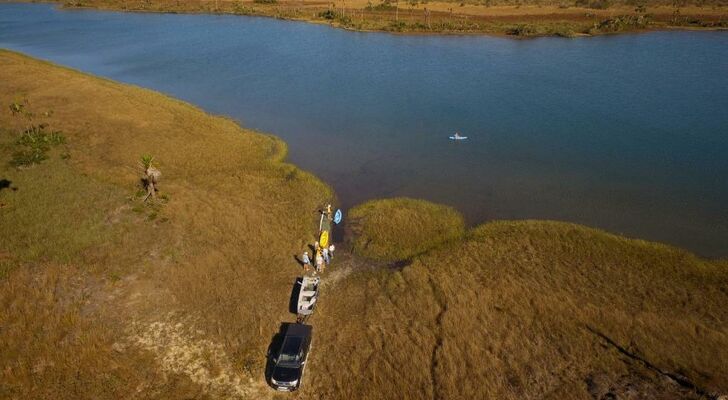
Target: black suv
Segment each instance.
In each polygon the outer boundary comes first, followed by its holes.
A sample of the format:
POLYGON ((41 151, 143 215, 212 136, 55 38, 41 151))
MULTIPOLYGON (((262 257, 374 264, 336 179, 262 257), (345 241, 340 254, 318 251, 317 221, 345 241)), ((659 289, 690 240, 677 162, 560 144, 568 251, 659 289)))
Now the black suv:
POLYGON ((271 355, 272 371, 270 377, 271 386, 277 390, 284 391, 294 391, 300 386, 309 350, 311 345, 312 333, 312 326, 301 324, 287 324, 281 346, 271 355))

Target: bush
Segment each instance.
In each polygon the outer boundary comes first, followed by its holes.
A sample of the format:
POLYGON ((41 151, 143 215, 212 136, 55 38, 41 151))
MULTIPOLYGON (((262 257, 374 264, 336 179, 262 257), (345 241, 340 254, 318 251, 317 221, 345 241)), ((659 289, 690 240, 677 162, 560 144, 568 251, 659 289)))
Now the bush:
POLYGON ((327 11, 320 12, 318 15, 319 17, 324 19, 331 20, 335 19, 337 17, 337 13, 335 11, 331 10, 325 10, 327 11))
POLYGON ((34 164, 38 164, 47 159, 48 157, 45 151, 36 148, 36 149, 21 150, 14 152, 11 160, 10 165, 17 168, 28 167, 34 164))
POLYGON ((649 17, 640 15, 638 16, 628 15, 623 16, 618 16, 604 20, 594 25, 590 32, 590 33, 605 32, 617 32, 625 30, 645 27, 649 21, 649 17))
POLYGON ((16 168, 25 167, 40 163, 48 158, 47 153, 52 147, 63 144, 67 141, 60 131, 46 132, 47 124, 40 124, 38 125, 32 125, 21 134, 20 138, 16 141, 16 145, 24 147, 24 148, 13 153, 10 164, 16 168))
POLYGON ((370 3, 365 7, 366 10, 371 11, 393 11, 397 8, 388 1, 384 1, 374 6, 370 3))
POLYGON ((406 28, 407 24, 403 21, 392 21, 388 27, 388 30, 393 31, 401 32, 406 28))
POLYGON ((47 126, 46 124, 41 124, 39 125, 33 125, 23 132, 23 133, 16 143, 20 145, 37 148, 47 147, 51 145, 55 146, 56 145, 65 143, 65 138, 60 131, 54 131, 50 133, 44 133, 47 126))
POLYGON ((594 9, 608 9, 611 5, 611 0, 576 0, 575 5, 579 7, 594 9))
POLYGON ((341 24, 345 26, 350 26, 353 24, 353 20, 348 16, 339 16, 341 17, 337 18, 338 22, 341 24))
POLYGON ((516 36, 520 36, 525 37, 537 35, 539 33, 532 25, 521 24, 507 31, 507 34, 516 36))

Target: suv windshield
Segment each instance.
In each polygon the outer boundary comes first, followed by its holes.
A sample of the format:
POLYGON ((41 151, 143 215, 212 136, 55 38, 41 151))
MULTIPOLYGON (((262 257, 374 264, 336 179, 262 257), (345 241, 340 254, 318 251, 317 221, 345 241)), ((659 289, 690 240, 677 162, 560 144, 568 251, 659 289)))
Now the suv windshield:
POLYGON ((289 337, 285 339, 279 359, 279 363, 284 364, 296 364, 300 361, 301 357, 301 350, 303 338, 301 337, 289 337))

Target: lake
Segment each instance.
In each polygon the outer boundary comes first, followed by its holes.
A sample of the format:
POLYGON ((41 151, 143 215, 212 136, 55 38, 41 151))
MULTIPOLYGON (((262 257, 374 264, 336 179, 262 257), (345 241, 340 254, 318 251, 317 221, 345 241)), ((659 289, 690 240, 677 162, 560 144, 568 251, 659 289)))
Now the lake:
POLYGON ((332 184, 344 209, 371 198, 407 196, 453 205, 473 224, 496 219, 550 219, 577 222, 628 236, 674 244, 708 257, 728 257, 728 32, 673 31, 574 39, 548 38, 525 40, 480 36, 411 36, 343 31, 320 25, 241 16, 138 14, 82 10, 65 11, 48 4, 0 4, 0 46, 109 78, 154 89, 239 120, 244 126, 275 134, 289 143, 289 160, 332 184), (456 131, 470 138, 464 142, 447 140, 456 131))

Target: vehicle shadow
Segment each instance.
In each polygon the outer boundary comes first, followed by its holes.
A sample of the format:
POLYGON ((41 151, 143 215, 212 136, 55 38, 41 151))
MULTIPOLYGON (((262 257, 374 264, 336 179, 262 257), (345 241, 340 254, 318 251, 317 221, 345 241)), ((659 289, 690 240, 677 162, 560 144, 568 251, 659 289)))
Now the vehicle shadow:
POLYGON ((303 278, 297 277, 293 285, 291 296, 289 302, 289 312, 293 314, 297 314, 297 309, 298 297, 300 292, 303 278))
POLYGON ((11 187, 12 181, 5 179, 0 179, 0 191, 2 191, 4 189, 8 189, 15 190, 15 188, 11 187))
POLYGON ((267 384, 272 387, 271 378, 273 370, 274 364, 272 361, 273 356, 278 352, 282 345, 283 339, 288 326, 292 323, 281 323, 281 324, 278 332, 272 336, 270 345, 268 347, 266 354, 265 379, 267 384))

